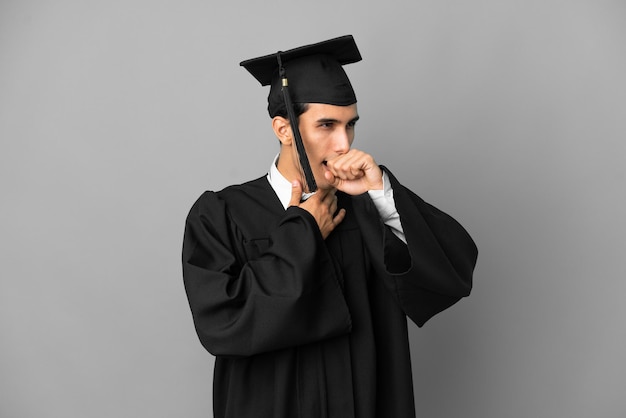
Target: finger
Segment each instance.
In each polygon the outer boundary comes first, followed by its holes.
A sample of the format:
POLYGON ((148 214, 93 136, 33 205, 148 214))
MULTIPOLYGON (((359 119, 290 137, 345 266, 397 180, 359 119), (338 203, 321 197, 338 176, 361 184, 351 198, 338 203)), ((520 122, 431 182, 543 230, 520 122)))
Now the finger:
POLYGON ((329 195, 330 190, 322 189, 318 189, 312 197, 308 200, 315 199, 312 201, 318 201, 316 202, 322 203, 326 201, 329 195))
POLYGON ((365 166, 364 155, 361 153, 354 153, 346 162, 346 166, 345 171, 353 178, 359 178, 364 175, 363 170, 365 166))
POLYGON ((340 179, 334 175, 331 171, 326 171, 324 174, 325 178, 328 182, 328 183, 334 187, 338 186, 337 185, 340 181, 340 179))
POLYGON ((359 154, 350 154, 352 155, 347 155, 343 158, 334 162, 333 164, 330 164, 330 170, 335 176, 345 180, 352 180, 365 176, 363 171, 365 164, 361 155, 359 154))
POLYGON ((289 204, 289 206, 299 206, 301 200, 302 194, 302 187, 299 181, 297 180, 293 180, 292 182, 291 197, 289 204))
POLYGON ((363 166, 363 162, 359 162, 356 164, 352 165, 350 169, 350 173, 355 177, 353 178, 359 178, 363 176, 364 176, 363 166))
POLYGON ((346 210, 343 208, 341 209, 340 209, 333 219, 333 224, 336 226, 341 223, 344 219, 346 214, 346 210))
POLYGON ((330 213, 333 214, 337 211, 338 203, 337 197, 335 196, 330 203, 329 208, 330 213))

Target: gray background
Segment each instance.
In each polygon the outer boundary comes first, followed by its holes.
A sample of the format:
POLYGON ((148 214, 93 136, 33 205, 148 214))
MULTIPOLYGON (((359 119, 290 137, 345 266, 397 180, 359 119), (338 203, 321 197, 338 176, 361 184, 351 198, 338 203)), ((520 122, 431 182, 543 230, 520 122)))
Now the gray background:
POLYGON ((263 175, 278 148, 265 111, 266 91, 237 64, 244 59, 349 33, 355 36, 365 61, 346 67, 358 94, 360 115, 356 146, 370 152, 422 197, 453 215, 471 232, 480 249, 474 294, 411 334, 418 416, 435 418, 626 417, 625 226, 626 6, 623 1, 525 0, 363 2, 327 0, 313 2, 243 1, 48 1, 0 0, 0 417, 210 417, 212 357, 199 346, 182 286, 180 256, 184 217, 199 193, 263 175))

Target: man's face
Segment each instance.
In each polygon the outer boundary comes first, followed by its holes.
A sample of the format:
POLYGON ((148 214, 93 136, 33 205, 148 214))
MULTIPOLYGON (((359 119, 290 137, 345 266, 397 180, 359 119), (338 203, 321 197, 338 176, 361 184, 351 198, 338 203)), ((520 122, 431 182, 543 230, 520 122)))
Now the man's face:
POLYGON ((311 167, 317 184, 320 189, 326 189, 330 187, 323 173, 327 171, 326 162, 347 152, 351 147, 355 134, 355 125, 358 118, 357 105, 341 106, 313 103, 308 106, 308 110, 299 116, 299 128, 311 167))

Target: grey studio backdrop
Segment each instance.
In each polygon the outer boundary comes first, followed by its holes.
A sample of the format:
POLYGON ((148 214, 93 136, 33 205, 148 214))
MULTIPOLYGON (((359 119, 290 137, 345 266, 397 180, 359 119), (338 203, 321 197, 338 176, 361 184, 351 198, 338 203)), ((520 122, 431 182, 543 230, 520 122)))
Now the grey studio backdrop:
POLYGON ((211 417, 212 357, 203 350, 195 335, 182 284, 180 254, 185 215, 200 192, 262 176, 278 149, 265 109, 267 92, 237 64, 244 59, 349 33, 357 40, 365 61, 346 67, 358 94, 360 117, 355 146, 371 153, 425 199, 455 216, 471 233, 481 249, 473 294, 421 328, 410 326, 418 417, 462 418, 626 417, 626 303, 625 234, 626 6, 623 1, 523 0, 365 2, 328 0, 314 2, 240 1, 46 1, 0 0, 0 416, 6 418, 211 417))

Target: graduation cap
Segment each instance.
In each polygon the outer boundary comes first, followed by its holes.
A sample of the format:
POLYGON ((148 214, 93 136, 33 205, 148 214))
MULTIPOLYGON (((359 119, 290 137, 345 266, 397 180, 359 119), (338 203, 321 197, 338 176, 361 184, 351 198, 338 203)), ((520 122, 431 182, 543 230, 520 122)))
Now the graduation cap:
POLYGON ((351 34, 321 42, 271 54, 241 62, 240 65, 247 69, 263 86, 270 85, 270 92, 268 98, 268 111, 271 117, 288 115, 292 128, 301 166, 306 180, 309 192, 314 192, 317 186, 309 164, 298 127, 298 121, 293 108, 293 103, 319 103, 344 106, 356 103, 356 96, 349 80, 342 66, 362 60, 355 42, 351 34))

